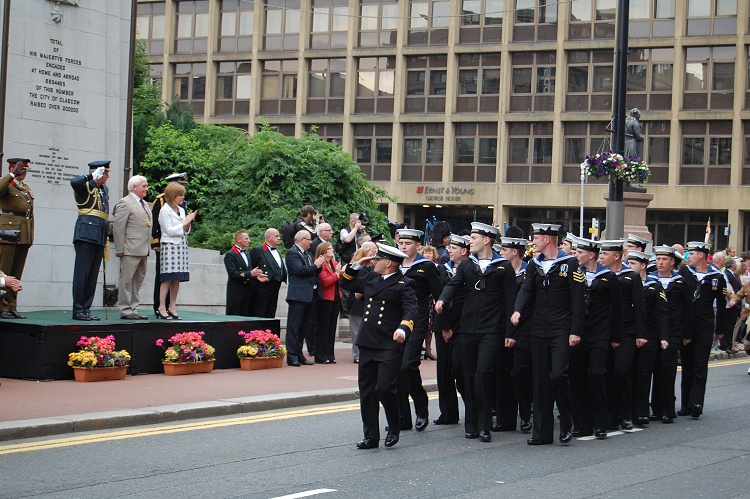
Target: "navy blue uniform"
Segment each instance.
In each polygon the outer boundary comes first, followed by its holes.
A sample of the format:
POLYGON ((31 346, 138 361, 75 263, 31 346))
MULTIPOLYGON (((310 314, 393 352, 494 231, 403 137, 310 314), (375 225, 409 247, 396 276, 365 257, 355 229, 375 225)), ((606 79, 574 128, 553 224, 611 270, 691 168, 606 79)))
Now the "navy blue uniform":
POLYGON ((93 180, 92 174, 77 176, 70 180, 74 193, 79 216, 76 221, 73 240, 76 254, 75 260, 73 282, 73 314, 89 314, 94 299, 99 269, 103 257, 107 239, 107 225, 109 205, 108 189, 106 185, 99 187, 93 180))

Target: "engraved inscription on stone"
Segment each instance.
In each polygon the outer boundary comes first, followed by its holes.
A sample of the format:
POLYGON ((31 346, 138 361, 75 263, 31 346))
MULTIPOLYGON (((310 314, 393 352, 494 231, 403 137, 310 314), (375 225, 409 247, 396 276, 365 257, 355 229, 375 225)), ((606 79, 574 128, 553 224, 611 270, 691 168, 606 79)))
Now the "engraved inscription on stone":
POLYGON ((70 159, 56 147, 50 147, 38 155, 38 159, 33 162, 33 170, 29 170, 28 174, 34 179, 49 184, 59 184, 66 183, 72 178, 80 174, 80 168, 73 164, 69 164, 70 159))
POLYGON ((38 64, 31 68, 32 77, 32 87, 28 93, 29 102, 31 107, 48 110, 57 113, 67 113, 78 114, 81 110, 81 103, 78 90, 81 76, 82 61, 76 57, 65 54, 62 41, 50 37, 46 48, 38 50, 30 50, 28 56, 38 59, 38 64))

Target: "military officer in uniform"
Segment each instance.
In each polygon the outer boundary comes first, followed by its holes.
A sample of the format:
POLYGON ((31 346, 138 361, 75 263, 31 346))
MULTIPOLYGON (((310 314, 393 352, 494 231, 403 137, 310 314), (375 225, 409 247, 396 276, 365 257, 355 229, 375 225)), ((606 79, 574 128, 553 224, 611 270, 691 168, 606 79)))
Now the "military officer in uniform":
POLYGON ((401 271, 403 275, 413 280, 415 285, 419 314, 412 333, 406 343, 404 349, 404 356, 401 375, 399 379, 399 401, 401 409, 401 430, 407 430, 412 428, 411 412, 409 405, 409 395, 412 399, 416 416, 413 427, 421 433, 429 424, 428 413, 428 396, 423 386, 419 368, 420 364, 422 346, 428 326, 430 311, 429 301, 430 295, 434 298, 439 297, 442 290, 442 285, 436 264, 418 253, 423 232, 415 229, 400 229, 396 232, 399 236, 399 249, 407 255, 401 265, 401 271))
MULTIPOLYGON (((33 243, 34 233, 34 220, 33 216, 34 198, 28 185, 24 182, 29 165, 29 159, 11 158, 7 160, 9 164, 9 173, 0 179, 0 230, 7 230, 18 231, 18 242, 0 240, 0 268, 17 279, 21 279, 29 249, 33 243)), ((0 301, 0 318, 7 319, 25 319, 26 317, 17 311, 17 292, 9 288, 0 301)))
POLYGON ((610 421, 607 405, 607 386, 606 382, 607 362, 609 348, 617 348, 620 344, 623 325, 623 302, 620 288, 616 274, 597 261, 602 243, 588 239, 576 238, 576 257, 586 278, 586 288, 584 296, 584 318, 580 343, 572 348, 570 364, 571 394, 574 418, 574 436, 588 436, 592 434, 598 439, 606 439, 610 421))
POLYGON ((693 320, 689 325, 686 336, 680 349, 680 357, 682 362, 681 407, 677 414, 681 416, 689 415, 695 419, 699 418, 703 410, 710 353, 714 333, 718 339, 722 339, 727 312, 726 303, 726 282, 722 271, 707 261, 711 248, 710 244, 694 241, 688 243, 687 248, 689 252, 688 261, 679 271, 684 278, 688 286, 693 292, 693 320), (716 312, 713 311, 716 303, 716 312))
POLYGON ((461 320, 460 348, 465 384, 466 411, 465 420, 465 438, 478 438, 483 442, 490 442, 492 425, 491 405, 494 399, 495 371, 500 349, 504 347, 504 340, 516 287, 515 272, 508 261, 493 251, 493 244, 498 234, 497 227, 474 221, 471 228, 471 256, 459 265, 455 275, 446 285, 435 305, 436 313, 442 313, 444 304, 452 299, 459 289, 463 290, 465 299, 461 320))
MULTIPOLYGON (((459 339, 464 301, 463 290, 459 290, 454 296, 450 303, 446 303, 442 314, 436 314, 433 326, 435 337, 437 356, 437 365, 436 370, 439 398, 440 417, 433 420, 433 424, 440 425, 457 424, 459 420, 459 409, 457 391, 462 394, 462 399, 466 402, 464 397, 463 374, 461 366, 459 339)), ((437 267, 444 285, 453 278, 460 263, 469 257, 470 238, 466 236, 450 234, 447 249, 449 261, 437 267)))
POLYGON ((526 441, 530 445, 552 444, 554 428, 553 406, 556 400, 560 413, 560 443, 567 444, 572 440, 572 420, 569 375, 570 348, 580 343, 583 314, 583 303, 585 287, 585 277, 578 264, 576 258, 558 249, 557 244, 560 225, 535 223, 533 227, 534 235, 533 243, 538 254, 529 265, 526 277, 517 296, 511 321, 517 327, 524 316, 533 316, 530 329, 533 379, 533 425, 532 436, 526 441))
POLYGON ((357 339, 360 355, 358 369, 361 414, 365 438, 355 445, 360 449, 378 448, 380 439, 379 422, 379 402, 383 405, 389 429, 384 444, 390 448, 398 442, 400 431, 400 410, 397 395, 397 383, 403 356, 403 345, 412 331, 418 314, 417 302, 414 282, 400 273, 399 265, 407 256, 398 249, 378 243, 378 251, 375 256, 365 257, 346 268, 343 275, 342 287, 350 292, 363 294, 365 309, 363 321, 357 339), (371 260, 375 261, 374 267, 367 266, 371 260))
POLYGON ((623 322, 622 335, 619 347, 610 349, 608 368, 608 388, 607 392, 613 429, 618 426, 625 431, 634 429, 632 419, 632 366, 636 348, 641 348, 647 344, 648 333, 646 325, 645 306, 643 298, 643 287, 641 277, 623 263, 624 240, 601 241, 600 262, 617 275, 622 294, 623 304, 623 322))
POLYGON ((90 311, 95 295, 98 273, 107 243, 109 200, 106 183, 109 177, 110 160, 102 160, 89 163, 91 173, 75 177, 70 181, 78 211, 78 216, 75 226, 73 242, 76 252, 73 281, 73 319, 85 321, 100 320, 98 316, 92 316, 90 311))
MULTIPOLYGON (((161 255, 160 250, 161 228, 158 222, 159 213, 165 202, 164 192, 160 192, 154 199, 151 210, 153 223, 151 229, 151 248, 154 252, 155 256, 155 271, 153 301, 153 307, 155 315, 159 317, 158 309, 160 302, 160 259, 161 255)), ((165 179, 167 183, 176 182, 184 186, 187 184, 187 172, 175 173, 168 175, 165 179)), ((169 290, 165 302, 165 307, 169 309, 170 303, 169 290)), ((188 213, 187 203, 183 202, 182 208, 188 213)))
POLYGON ((683 338, 687 338, 689 325, 693 323, 693 295, 683 276, 674 270, 683 259, 672 246, 656 246, 654 250, 657 270, 650 275, 660 282, 665 293, 667 302, 668 332, 668 337, 666 342, 662 340, 657 355, 656 365, 654 370, 651 401, 652 414, 649 420, 656 421, 660 420, 665 424, 672 424, 676 416, 675 409, 675 388, 678 353, 682 345, 683 338))

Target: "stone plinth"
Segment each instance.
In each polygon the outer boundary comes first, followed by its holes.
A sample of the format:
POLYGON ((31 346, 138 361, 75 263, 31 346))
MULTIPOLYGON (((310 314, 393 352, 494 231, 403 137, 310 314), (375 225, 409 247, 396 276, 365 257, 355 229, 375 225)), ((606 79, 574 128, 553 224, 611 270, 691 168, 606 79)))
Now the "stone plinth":
MULTIPOLYGON (((643 192, 629 191, 623 192, 624 212, 624 229, 623 233, 626 237, 629 234, 634 234, 647 239, 652 240, 653 238, 646 225, 646 209, 654 197, 653 194, 647 194, 643 188, 643 192)), ((609 193, 605 192, 603 196, 605 200, 609 201, 609 193)))

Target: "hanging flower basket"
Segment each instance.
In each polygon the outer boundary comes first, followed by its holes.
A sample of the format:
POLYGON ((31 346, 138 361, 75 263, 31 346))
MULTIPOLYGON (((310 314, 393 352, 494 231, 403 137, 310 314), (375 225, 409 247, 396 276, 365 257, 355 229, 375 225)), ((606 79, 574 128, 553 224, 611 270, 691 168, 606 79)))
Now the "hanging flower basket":
POLYGON ((622 180, 629 183, 636 184, 643 184, 647 183, 650 173, 650 168, 644 161, 635 156, 626 161, 622 155, 615 153, 611 150, 593 155, 587 155, 585 159, 581 164, 581 168, 587 175, 598 179, 608 175, 611 181, 622 180))

